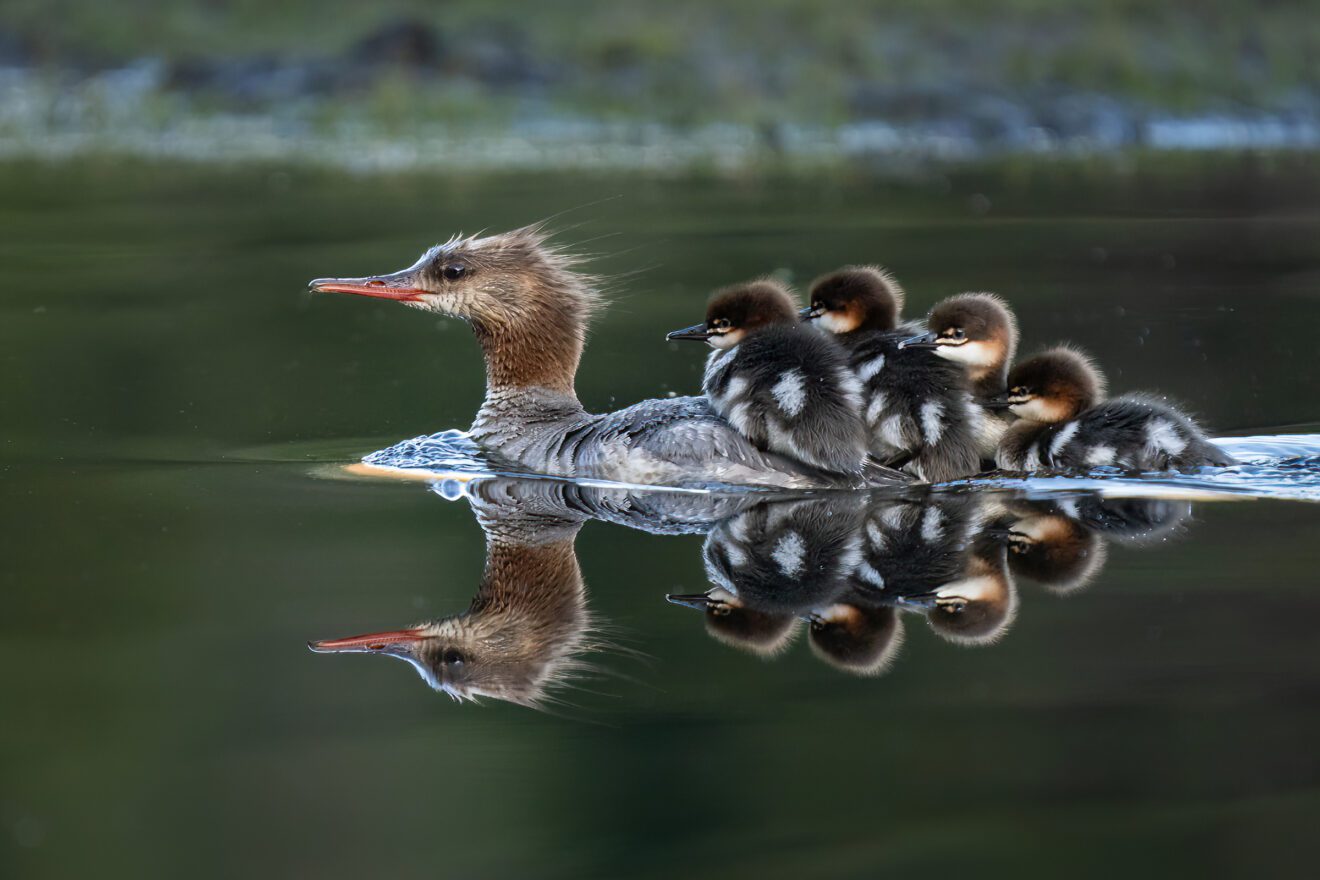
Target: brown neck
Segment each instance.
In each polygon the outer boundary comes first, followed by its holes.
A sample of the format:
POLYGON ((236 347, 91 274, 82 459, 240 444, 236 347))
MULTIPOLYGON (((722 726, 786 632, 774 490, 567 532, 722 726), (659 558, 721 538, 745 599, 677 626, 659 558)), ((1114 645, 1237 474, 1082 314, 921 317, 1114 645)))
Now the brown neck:
POLYGON ((511 613, 546 626, 570 625, 582 619, 585 608, 584 585, 574 546, 577 528, 573 528, 569 537, 538 545, 510 543, 492 534, 487 547, 487 561, 479 592, 472 602, 471 611, 511 613))
POLYGON ((498 401, 501 412, 527 398, 526 392, 544 392, 533 396, 543 400, 546 392, 553 396, 565 398, 570 407, 580 408, 576 396, 574 380, 584 345, 591 298, 583 280, 572 272, 565 271, 554 277, 538 279, 534 287, 514 293, 502 310, 487 317, 474 317, 472 324, 484 354, 487 378, 486 410, 498 401))

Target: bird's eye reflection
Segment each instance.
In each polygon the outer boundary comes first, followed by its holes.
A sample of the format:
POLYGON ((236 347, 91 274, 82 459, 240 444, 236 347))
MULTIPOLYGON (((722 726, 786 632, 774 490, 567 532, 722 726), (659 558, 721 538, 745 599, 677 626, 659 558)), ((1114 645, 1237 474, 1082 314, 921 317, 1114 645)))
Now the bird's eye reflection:
POLYGON ((448 264, 442 268, 442 274, 445 279, 451 281, 457 280, 463 277, 467 274, 467 267, 461 264, 448 264))
MULTIPOLYGON (((692 576, 701 571, 709 585, 685 584, 678 610, 658 596, 649 609, 658 614, 688 614, 695 627, 723 644, 776 663, 820 662, 844 674, 877 677, 893 669, 907 639, 932 637, 966 648, 998 643, 1013 627, 1019 602, 1019 579, 1044 586, 1025 591, 1029 601, 1046 601, 1049 593, 1075 591, 1094 581, 1105 560, 1104 544, 1159 545, 1188 516, 1188 504, 1076 493, 1054 500, 1029 499, 1005 493, 930 493, 915 497, 842 493, 785 499, 743 495, 646 493, 635 497, 626 490, 511 478, 474 481, 465 493, 486 533, 487 564, 470 607, 420 626, 380 633, 381 641, 339 640, 344 652, 371 652, 408 660, 432 687, 460 700, 488 697, 537 708, 556 698, 557 690, 594 665, 611 645, 601 634, 609 626, 589 610, 574 542, 582 523, 593 518, 658 534, 705 533, 700 560, 683 563, 692 576), (906 631, 904 619, 924 625, 906 631)), ((630 641, 650 635, 645 622, 630 624, 630 641)), ((627 586, 602 580, 594 584, 597 592, 627 586)), ((645 653, 662 656, 671 646, 646 645, 645 653)), ((329 642, 313 644, 322 653, 335 653, 329 642)), ((656 552, 669 553, 658 536, 656 552)))

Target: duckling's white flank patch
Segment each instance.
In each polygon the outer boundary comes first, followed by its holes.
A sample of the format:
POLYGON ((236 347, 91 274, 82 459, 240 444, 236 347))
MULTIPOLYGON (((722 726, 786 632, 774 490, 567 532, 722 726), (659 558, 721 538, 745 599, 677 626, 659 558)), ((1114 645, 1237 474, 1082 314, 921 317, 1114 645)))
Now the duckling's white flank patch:
POLYGON ((851 370, 841 369, 836 372, 836 380, 842 393, 850 407, 855 411, 860 410, 862 395, 862 384, 851 370))
POLYGON ((731 401, 745 396, 749 383, 745 377, 735 376, 729 382, 723 397, 724 400, 731 401))
POLYGON ((867 424, 871 425, 875 425, 881 415, 887 407, 887 396, 883 393, 876 393, 872 399, 866 411, 865 416, 867 424))
POLYGON ((772 552, 772 557, 785 576, 792 577, 800 575, 804 569, 806 548, 804 540, 797 532, 789 531, 777 541, 772 552))
POLYGON ((863 382, 868 382, 883 370, 886 360, 885 355, 881 354, 859 366, 856 372, 857 378, 863 382))
POLYGON ((746 436, 750 433, 749 410, 748 404, 744 401, 736 404, 730 409, 727 415, 727 420, 741 433, 746 436))
POLYGON ((902 449, 906 447, 901 416, 896 414, 885 419, 879 430, 880 435, 883 441, 896 449, 902 449))
POLYGON ((944 412, 943 405, 938 401, 932 400, 925 403, 921 406, 920 415, 923 436, 927 445, 933 445, 937 443, 942 435, 944 428, 942 420, 944 412))
POLYGON ((887 548, 889 543, 888 538, 885 534, 874 522, 868 521, 865 525, 869 547, 877 552, 884 552, 887 548))
POLYGON ((801 413, 806 404, 806 397, 805 376, 798 370, 794 369, 786 372, 772 388, 772 393, 781 410, 790 417, 795 417, 801 413))
POLYGON ((1079 423, 1075 421, 1071 421, 1062 427, 1055 436, 1050 444, 1049 453, 1052 458, 1057 458, 1061 453, 1063 449, 1072 439, 1076 434, 1079 428, 1079 423))
POLYGON ((927 543, 933 543, 939 540, 943 535, 943 515, 936 507, 930 507, 925 512, 922 519, 921 532, 922 539, 927 543))
POLYGON ((1113 447, 1101 446, 1095 446, 1088 451, 1085 459, 1085 463, 1090 466, 1104 466, 1113 464, 1116 457, 1116 451, 1113 447))
POLYGON ((748 555, 740 545, 732 543, 725 543, 724 548, 730 565, 736 568, 743 568, 748 562, 748 555))
POLYGON ((1161 419, 1155 419, 1148 424, 1147 431, 1148 443, 1155 449, 1164 451, 1172 455, 1176 455, 1182 452, 1188 443, 1178 432, 1175 426, 1167 420, 1161 419))
POLYGON ((863 562, 855 569, 855 573, 858 578, 868 584, 880 590, 884 590, 886 585, 882 575, 873 567, 870 564, 863 562))

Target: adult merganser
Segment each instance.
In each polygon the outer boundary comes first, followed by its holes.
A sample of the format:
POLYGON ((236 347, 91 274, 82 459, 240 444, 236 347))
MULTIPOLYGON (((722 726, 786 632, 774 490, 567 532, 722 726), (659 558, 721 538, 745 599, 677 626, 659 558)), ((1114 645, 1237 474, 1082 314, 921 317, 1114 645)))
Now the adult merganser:
POLYGON ((497 235, 454 239, 430 249, 411 267, 391 274, 356 278, 324 278, 311 281, 313 291, 346 293, 389 300, 468 321, 481 344, 486 362, 487 394, 470 431, 479 445, 533 471, 554 476, 595 478, 634 483, 677 485, 724 483, 797 488, 856 486, 862 479, 823 473, 780 455, 759 450, 716 414, 704 397, 647 400, 610 414, 587 414, 575 394, 574 381, 589 318, 601 301, 589 278, 575 271, 576 259, 548 243, 544 229, 535 225, 497 235))
POLYGON ((871 454, 879 461, 896 466, 928 482, 941 482, 977 473, 980 469, 983 412, 973 399, 964 367, 916 346, 903 347, 899 344, 926 328, 916 323, 897 327, 904 296, 902 288, 890 274, 878 267, 847 267, 816 280, 810 289, 810 304, 801 317, 835 334, 849 355, 850 364, 863 388, 863 410, 871 454))
MULTIPOLYGON (((981 401, 1001 392, 1018 343, 1018 331, 1015 318, 1007 303, 998 296, 988 293, 964 293, 944 299, 932 308, 926 320, 928 332, 900 342, 903 348, 931 349, 941 357, 962 365, 967 371, 973 396, 981 401)), ((981 429, 979 443, 981 458, 992 460, 1000 439, 1012 420, 1000 414, 987 413, 980 423, 981 429)))
POLYGON ((797 305, 786 288, 768 279, 719 289, 709 301, 705 322, 668 334, 667 339, 704 341, 714 348, 708 359, 702 388, 715 410, 759 449, 795 458, 821 470, 859 477, 868 456, 861 416, 861 385, 848 367, 846 354, 832 339, 799 322, 797 305))
POLYGON ((1148 394, 1130 394, 1104 401, 1105 379, 1087 355, 1074 349, 1059 346, 1017 364, 1007 377, 1007 389, 993 399, 1021 419, 1002 438, 996 463, 1003 469, 1030 472, 1043 469, 1082 470, 1103 466, 1142 471, 1173 471, 1234 464, 1234 459, 1208 440, 1194 420, 1176 408, 1148 394))

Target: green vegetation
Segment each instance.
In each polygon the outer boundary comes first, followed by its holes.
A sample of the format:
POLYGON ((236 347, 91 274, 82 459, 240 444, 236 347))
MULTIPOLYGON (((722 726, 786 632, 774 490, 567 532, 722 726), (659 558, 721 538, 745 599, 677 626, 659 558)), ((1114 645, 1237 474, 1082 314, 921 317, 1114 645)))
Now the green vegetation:
POLYGON ((454 80, 464 81, 473 95, 509 93, 584 113, 677 122, 790 120, 827 123, 867 115, 867 93, 899 87, 925 94, 965 89, 1013 92, 1042 89, 1094 92, 1174 110, 1193 110, 1208 106, 1285 106, 1320 90, 1320 17, 1313 3, 1252 3, 1241 0, 1179 0, 1156 4, 1134 0, 1050 2, 1046 0, 895 0, 891 2, 830 3, 825 0, 771 0, 717 4, 680 0, 659 6, 637 0, 579 0, 518 6, 468 0, 387 0, 369 4, 339 0, 198 0, 166 4, 137 0, 109 4, 83 0, 9 0, 0 9, 0 32, 29 60, 54 67, 112 65, 147 56, 172 64, 263 56, 291 64, 350 57, 363 38, 393 23, 410 22, 434 31, 436 77, 401 77, 369 87, 368 101, 409 103, 414 93, 454 90, 454 80))

